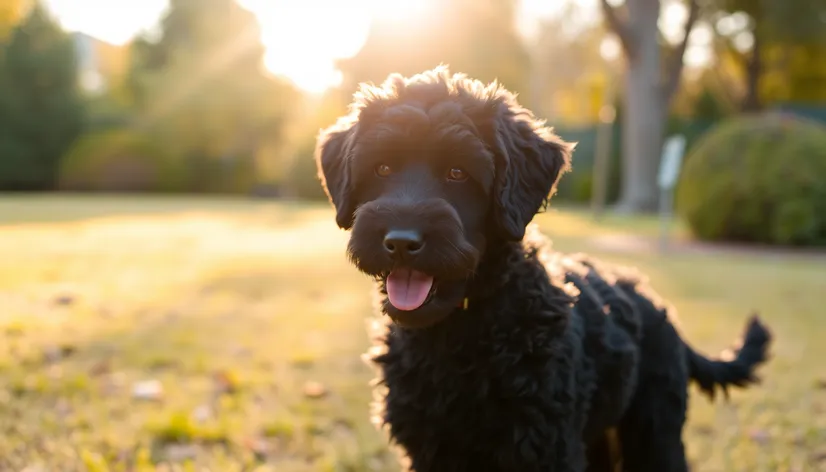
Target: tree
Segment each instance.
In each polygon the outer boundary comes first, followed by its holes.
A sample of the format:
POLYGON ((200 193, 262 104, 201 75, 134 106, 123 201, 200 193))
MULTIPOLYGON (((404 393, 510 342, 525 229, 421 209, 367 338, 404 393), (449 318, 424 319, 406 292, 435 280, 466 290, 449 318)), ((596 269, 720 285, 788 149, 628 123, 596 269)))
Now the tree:
POLYGON ((0 187, 7 189, 39 190, 52 188, 56 180, 59 159, 83 129, 84 109, 77 85, 77 70, 74 46, 71 39, 49 15, 43 6, 38 3, 30 11, 27 16, 12 32, 0 58, 0 187))
POLYGON ((732 60, 738 67, 742 91, 736 92, 742 111, 756 111, 764 108, 766 100, 812 101, 825 99, 822 84, 826 77, 822 60, 817 60, 826 53, 826 31, 823 27, 823 22, 826 17, 826 4, 819 0, 707 0, 704 5, 705 15, 712 24, 717 37, 718 61, 732 60))
POLYGON ((168 11, 161 21, 161 33, 155 41, 145 36, 134 42, 132 53, 133 63, 128 81, 135 102, 139 109, 144 128, 167 144, 176 156, 189 162, 190 188, 196 190, 238 190, 250 184, 255 171, 257 150, 268 141, 279 140, 287 117, 298 98, 297 91, 284 82, 265 75, 263 71, 263 47, 257 22, 253 14, 232 0, 172 0, 168 11), (233 174, 240 180, 225 186, 233 174))
POLYGON ((0 3, 0 41, 4 41, 8 36, 16 25, 25 17, 31 5, 31 0, 2 0, 0 3))
POLYGON ((360 82, 382 82, 391 71, 410 75, 432 68, 442 63, 448 65, 452 71, 465 73, 483 81, 491 81, 497 79, 509 89, 522 91, 523 101, 527 101, 530 58, 515 29, 515 2, 511 0, 429 0, 433 9, 438 8, 439 14, 426 17, 426 21, 401 24, 374 22, 364 45, 358 54, 353 57, 339 62, 338 67, 343 73, 342 91, 350 96, 360 82))
POLYGON ((187 66, 199 66, 199 73, 224 76, 249 74, 260 76, 264 50, 260 40, 260 31, 257 21, 251 12, 243 8, 234 0, 171 0, 168 9, 160 22, 160 35, 154 39, 148 34, 143 34, 134 41, 132 48, 132 84, 138 96, 146 90, 139 90, 147 84, 140 83, 145 76, 172 69, 181 58, 193 62, 187 66))
POLYGON ((665 123, 671 100, 680 83, 684 56, 689 36, 698 17, 699 5, 697 0, 688 0, 688 13, 682 38, 665 56, 658 24, 661 7, 661 0, 628 0, 620 7, 612 6, 610 0, 600 0, 605 21, 610 30, 617 36, 621 44, 627 67, 624 83, 625 90, 623 107, 622 154, 623 169, 620 199, 616 210, 627 212, 648 211, 656 208, 657 197, 656 178, 665 123))

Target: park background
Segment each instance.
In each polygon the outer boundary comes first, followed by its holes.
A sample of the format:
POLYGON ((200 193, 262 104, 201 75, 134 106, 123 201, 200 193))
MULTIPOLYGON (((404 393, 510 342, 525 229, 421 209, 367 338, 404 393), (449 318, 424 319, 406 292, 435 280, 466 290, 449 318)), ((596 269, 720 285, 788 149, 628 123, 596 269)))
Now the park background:
POLYGON ((346 234, 336 228, 311 157, 317 133, 344 112, 359 82, 380 82, 391 72, 413 74, 442 63, 484 81, 499 80, 567 140, 577 142, 572 172, 565 176, 549 210, 534 219, 560 250, 588 252, 642 269, 681 312, 681 331, 701 350, 714 355, 734 341, 750 312, 759 311, 777 336, 762 385, 713 404, 694 394, 686 433, 688 452, 696 471, 813 471, 826 469, 826 373, 823 369, 826 295, 826 9, 822 0, 305 0, 0 0, 0 438, 0 471, 166 470, 393 471, 399 468, 384 436, 369 422, 370 371, 358 356, 368 348, 365 324, 371 312, 368 282, 345 262, 346 234), (676 134, 687 139, 667 248, 659 246, 657 175, 663 140, 676 134))

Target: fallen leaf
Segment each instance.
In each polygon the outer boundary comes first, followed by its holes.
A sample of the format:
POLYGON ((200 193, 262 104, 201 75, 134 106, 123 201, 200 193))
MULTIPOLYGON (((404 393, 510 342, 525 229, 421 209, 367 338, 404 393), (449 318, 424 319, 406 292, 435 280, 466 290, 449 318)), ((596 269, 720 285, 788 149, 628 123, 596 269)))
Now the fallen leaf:
POLYGON ((256 460, 261 461, 265 461, 267 457, 271 450, 271 447, 269 443, 263 439, 259 438, 250 438, 245 441, 246 446, 255 456, 256 460))
POLYGON ((172 462, 179 462, 196 458, 200 449, 196 445, 190 444, 168 444, 165 449, 165 453, 166 459, 172 462))
POLYGON ((296 359, 292 361, 292 366, 298 369, 308 369, 312 367, 315 363, 314 359, 305 358, 303 359, 296 359))
POLYGON ((714 430, 711 426, 705 425, 698 425, 693 428, 695 432, 699 435, 706 436, 711 436, 714 434, 714 430))
POLYGON ((163 385, 158 380, 149 380, 145 381, 139 382, 133 386, 133 398, 140 400, 155 401, 160 401, 163 397, 163 385))
POLYGON ((57 362, 61 359, 61 355, 60 350, 54 347, 48 347, 44 349, 43 353, 44 363, 53 363, 57 362))
POLYGON ((754 429, 749 432, 750 439, 759 444, 764 445, 768 443, 771 439, 770 435, 767 431, 760 429, 754 429))
POLYGON ((211 407, 207 405, 202 405, 198 407, 193 411, 193 416, 197 422, 203 423, 210 419, 214 416, 213 411, 211 407))
POLYGON ((56 296, 53 301, 56 305, 65 306, 72 304, 75 300, 74 296, 69 294, 63 294, 56 296))
POLYGON ((239 389, 239 385, 240 383, 236 375, 228 371, 223 370, 217 371, 213 374, 213 380, 216 393, 221 394, 235 394, 239 389))
POLYGON ((88 373, 93 376, 98 376, 109 373, 111 370, 111 364, 108 359, 104 359, 99 361, 92 365, 88 373))
POLYGON ((65 345, 48 346, 43 349, 43 357, 45 363, 54 363, 69 357, 75 353, 77 349, 75 346, 64 344, 65 345))
POLYGON ((311 398, 321 398, 327 395, 328 391, 326 387, 321 383, 316 381, 309 381, 304 384, 303 388, 303 392, 306 397, 311 398))

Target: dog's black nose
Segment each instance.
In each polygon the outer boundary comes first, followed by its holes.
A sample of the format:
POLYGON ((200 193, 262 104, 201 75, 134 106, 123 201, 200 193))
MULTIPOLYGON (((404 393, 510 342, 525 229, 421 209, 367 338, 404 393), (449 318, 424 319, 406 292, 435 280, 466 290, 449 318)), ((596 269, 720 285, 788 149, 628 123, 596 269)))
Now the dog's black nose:
POLYGON ((420 252, 424 245, 424 241, 420 232, 413 230, 390 230, 386 235, 384 239, 384 246, 388 253, 395 256, 412 256, 420 252))

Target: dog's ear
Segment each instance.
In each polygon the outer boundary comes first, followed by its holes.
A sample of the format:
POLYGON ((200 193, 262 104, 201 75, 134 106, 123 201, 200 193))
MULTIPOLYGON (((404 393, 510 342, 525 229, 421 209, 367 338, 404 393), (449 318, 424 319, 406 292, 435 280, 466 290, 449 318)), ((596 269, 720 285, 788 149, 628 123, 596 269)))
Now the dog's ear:
POLYGON ((519 241, 524 237, 526 227, 539 209, 546 206, 562 174, 570 169, 570 158, 574 145, 563 141, 540 121, 535 119, 530 112, 514 104, 500 103, 493 121, 496 162, 496 175, 492 197, 491 218, 500 236, 506 240, 519 241))
POLYGON ((336 124, 320 132, 315 149, 315 160, 320 181, 336 211, 336 222, 341 229, 350 229, 352 225, 355 211, 355 203, 352 195, 353 189, 350 173, 349 138, 353 130, 354 125, 344 126, 336 124))

